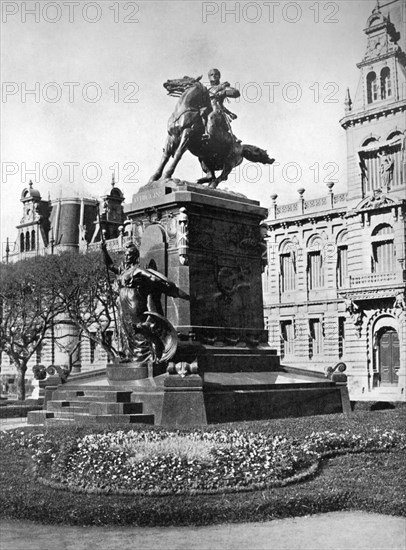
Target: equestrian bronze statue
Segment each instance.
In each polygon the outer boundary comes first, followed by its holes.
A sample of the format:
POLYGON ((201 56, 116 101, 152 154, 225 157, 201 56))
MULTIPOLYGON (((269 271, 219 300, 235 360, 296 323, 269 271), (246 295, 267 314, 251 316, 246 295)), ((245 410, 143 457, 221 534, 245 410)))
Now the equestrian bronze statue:
POLYGON ((208 183, 209 188, 216 188, 220 182, 226 181, 232 169, 239 165, 244 158, 252 162, 258 162, 264 164, 272 164, 275 160, 270 158, 265 150, 253 145, 244 144, 232 133, 231 122, 237 117, 223 106, 224 98, 239 98, 239 91, 231 87, 228 82, 220 83, 220 72, 216 69, 209 71, 210 86, 208 90, 200 81, 202 77, 194 78, 186 76, 179 79, 169 80, 163 84, 169 95, 179 98, 175 109, 168 122, 168 135, 159 167, 150 179, 150 183, 163 178, 171 178, 183 154, 188 150, 197 157, 206 176, 198 180, 197 183, 208 183), (220 175, 216 176, 216 171, 221 171, 220 175), (173 160, 167 165, 172 156, 173 160))

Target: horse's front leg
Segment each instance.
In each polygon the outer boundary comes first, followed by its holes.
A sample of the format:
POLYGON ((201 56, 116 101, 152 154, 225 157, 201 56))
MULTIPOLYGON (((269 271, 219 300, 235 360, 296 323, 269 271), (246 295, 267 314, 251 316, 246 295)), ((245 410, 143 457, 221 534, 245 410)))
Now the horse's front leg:
POLYGON ((175 170, 178 163, 187 149, 190 137, 193 131, 194 130, 190 128, 183 130, 180 142, 178 146, 175 154, 173 160, 170 165, 165 171, 163 175, 164 178, 171 178, 175 170))
POLYGON ((211 182, 208 187, 214 189, 216 189, 219 183, 223 182, 221 181, 226 181, 233 167, 233 166, 226 164, 225 164, 221 173, 218 177, 211 181, 211 182))
POLYGON ((154 174, 150 178, 148 184, 158 180, 162 175, 163 170, 167 163, 171 155, 171 152, 174 144, 173 139, 169 134, 168 136, 163 150, 163 154, 158 168, 154 174))

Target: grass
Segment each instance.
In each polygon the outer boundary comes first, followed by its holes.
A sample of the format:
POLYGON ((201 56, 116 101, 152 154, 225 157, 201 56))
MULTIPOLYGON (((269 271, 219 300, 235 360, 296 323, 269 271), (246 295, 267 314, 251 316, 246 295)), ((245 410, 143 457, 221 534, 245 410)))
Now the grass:
MULTIPOLYGON (((228 522, 257 521, 342 510, 357 510, 406 516, 405 465, 406 452, 402 451, 340 455, 323 461, 321 468, 313 478, 293 485, 258 491, 210 495, 146 497, 142 496, 107 495, 79 493, 53 489, 38 483, 33 476, 32 463, 24 449, 15 450, 11 445, 4 445, 0 450, 0 517, 24 519, 53 524, 98 525, 199 525, 228 522)), ((366 433, 375 428, 405 432, 406 409, 396 409, 387 411, 357 412, 350 416, 333 415, 251 422, 244 422, 206 427, 208 431, 219 428, 244 430, 301 439, 315 431, 331 430, 337 432, 348 430, 359 433, 366 433)), ((114 427, 57 426, 47 429, 57 431, 61 439, 93 432, 112 431, 114 427)), ((43 428, 27 428, 18 431, 41 432, 43 428)), ((145 427, 140 429, 158 429, 145 427)))

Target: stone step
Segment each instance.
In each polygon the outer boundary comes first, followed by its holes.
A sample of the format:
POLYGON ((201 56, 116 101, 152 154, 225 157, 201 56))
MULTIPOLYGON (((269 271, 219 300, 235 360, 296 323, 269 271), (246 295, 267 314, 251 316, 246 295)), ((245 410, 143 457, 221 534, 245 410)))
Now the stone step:
MULTIPOLYGON (((73 398, 75 401, 84 401, 91 402, 89 401, 105 402, 124 403, 128 403, 131 401, 131 397, 132 391, 103 390, 83 390, 83 394, 73 398)), ((52 401, 59 401, 73 399, 67 394, 67 390, 62 389, 54 392, 52 401)), ((68 390, 69 394, 72 390, 68 390)))
POLYGON ((85 423, 101 423, 105 424, 114 423, 114 424, 119 423, 125 424, 132 423, 137 423, 154 424, 154 415, 150 414, 107 414, 103 415, 82 413, 73 411, 61 411, 51 418, 54 420, 67 421, 79 421, 85 423))
POLYGON ((143 414, 143 403, 139 402, 121 403, 93 402, 89 404, 89 413, 98 415, 111 414, 115 415, 120 414, 143 414))
POLYGON ((153 414, 132 414, 130 415, 100 415, 96 416, 96 422, 101 423, 142 423, 154 425, 154 418, 155 418, 153 414))
POLYGON ((63 401, 53 400, 47 403, 47 411, 63 411, 72 410, 76 412, 87 412, 90 414, 138 414, 143 412, 143 406, 142 402, 116 403, 89 401, 78 401, 74 400, 70 401, 63 401))
POLYGON ((66 402, 50 401, 47 405, 47 412, 53 412, 59 415, 62 412, 69 414, 78 413, 89 413, 89 404, 78 403, 72 402, 66 402))
POLYGON ((82 390, 69 390, 61 389, 55 391, 54 394, 56 397, 56 399, 67 399, 67 400, 78 397, 83 397, 86 393, 82 390))
POLYGON ((53 412, 43 411, 30 411, 27 415, 27 423, 30 424, 43 424, 46 420, 51 419, 55 416, 53 412))
POLYGON ((47 410, 50 411, 55 410, 59 410, 65 407, 70 407, 71 401, 53 399, 47 403, 47 410))
POLYGON ((100 391, 127 391, 127 387, 118 385, 84 385, 67 383, 59 387, 59 390, 64 391, 81 391, 85 392, 100 391))

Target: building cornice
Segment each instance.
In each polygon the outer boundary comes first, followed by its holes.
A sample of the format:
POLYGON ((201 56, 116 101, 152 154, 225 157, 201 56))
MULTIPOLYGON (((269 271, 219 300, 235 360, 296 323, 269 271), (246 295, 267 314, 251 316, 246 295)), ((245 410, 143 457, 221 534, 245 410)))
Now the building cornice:
POLYGON ((349 114, 344 117, 339 121, 342 127, 346 129, 350 126, 354 126, 366 122, 386 116, 395 114, 402 111, 406 110, 406 100, 402 100, 386 105, 387 106, 380 105, 372 109, 371 109, 349 114))

